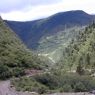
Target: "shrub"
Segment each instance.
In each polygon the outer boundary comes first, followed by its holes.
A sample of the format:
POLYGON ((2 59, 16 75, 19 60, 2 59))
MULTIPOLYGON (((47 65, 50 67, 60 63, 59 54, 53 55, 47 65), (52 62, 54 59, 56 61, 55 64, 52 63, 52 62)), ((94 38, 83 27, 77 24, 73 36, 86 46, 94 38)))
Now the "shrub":
POLYGON ((66 84, 64 86, 60 88, 60 92, 72 92, 73 90, 71 86, 72 85, 66 84))
POLYGON ((86 90, 86 88, 82 82, 79 82, 75 84, 74 89, 75 92, 85 92, 86 90))
POLYGON ((23 77, 19 79, 16 79, 12 80, 12 84, 16 87, 16 90, 23 91, 28 91, 33 92, 31 91, 35 92, 38 92, 40 94, 46 93, 48 91, 48 87, 47 87, 44 85, 38 82, 32 78, 23 77))
POLYGON ((63 74, 62 76, 62 74, 58 76, 57 74, 57 76, 53 74, 47 73, 45 74, 37 75, 33 77, 29 78, 25 77, 27 78, 20 78, 20 79, 16 81, 15 79, 13 83, 17 88, 19 88, 21 90, 27 91, 25 90, 31 91, 35 91, 41 94, 41 93, 45 93, 49 91, 49 92, 53 91, 68 92, 74 92, 72 91, 78 92, 82 92, 87 91, 87 92, 91 90, 95 89, 95 79, 93 77, 89 76, 81 76, 77 74, 73 74, 69 73, 71 74, 66 73, 68 74, 63 74))
POLYGON ((54 88, 58 87, 59 82, 57 77, 54 75, 46 73, 47 74, 38 75, 33 78, 37 79, 35 80, 47 86, 51 89, 56 89, 54 88))
POLYGON ((4 65, 0 65, 0 79, 4 79, 4 80, 11 77, 12 75, 10 68, 8 68, 8 67, 4 65))

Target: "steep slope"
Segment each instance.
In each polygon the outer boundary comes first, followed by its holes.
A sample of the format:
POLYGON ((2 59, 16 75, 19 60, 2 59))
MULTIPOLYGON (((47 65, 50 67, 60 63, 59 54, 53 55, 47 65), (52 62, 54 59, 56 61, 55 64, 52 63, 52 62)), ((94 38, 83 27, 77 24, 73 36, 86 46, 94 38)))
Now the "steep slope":
POLYGON ((62 60, 59 62, 60 66, 66 69, 67 67, 69 71, 70 70, 78 70, 78 72, 83 74, 83 72, 81 71, 85 70, 83 71, 87 70, 91 72, 91 73, 95 73, 95 25, 93 22, 93 24, 85 28, 85 30, 79 32, 78 36, 75 37, 77 38, 73 38, 69 45, 64 49, 63 54, 62 60))
POLYGON ((33 55, 32 52, 29 51, 26 47, 20 40, 18 37, 8 26, 1 18, 0 16, 0 79, 3 79, 8 78, 12 76, 17 76, 22 75, 24 74, 24 70, 27 68, 32 68, 41 69, 41 63, 40 59, 33 55))
POLYGON ((9 26, 17 33, 26 45, 30 48, 37 49, 37 48, 39 45, 39 40, 43 37, 50 35, 53 35, 60 32, 61 30, 62 32, 65 28, 69 28, 75 26, 83 26, 87 25, 92 22, 95 18, 95 16, 91 15, 88 14, 82 11, 78 10, 76 11, 71 11, 59 13, 56 14, 47 18, 39 20, 27 22, 18 22, 10 21, 6 21, 9 26))

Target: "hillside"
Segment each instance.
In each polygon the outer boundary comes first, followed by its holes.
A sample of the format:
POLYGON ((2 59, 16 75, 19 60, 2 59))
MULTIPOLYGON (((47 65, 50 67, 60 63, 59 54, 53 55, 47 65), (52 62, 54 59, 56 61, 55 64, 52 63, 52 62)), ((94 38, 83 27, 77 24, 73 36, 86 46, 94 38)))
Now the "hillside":
POLYGON ((94 70, 95 66, 95 23, 93 23, 93 24, 85 28, 85 30, 80 31, 78 35, 74 38, 71 40, 70 44, 66 47, 65 48, 63 51, 63 55, 62 60, 58 63, 61 68, 64 68, 68 70, 74 71, 78 71, 80 74, 86 71, 86 73, 89 72, 91 72, 88 74, 95 73, 95 68, 94 70))
MULTIPOLYGON (((40 93, 38 94, 52 93, 52 91, 56 93, 56 92, 89 92, 93 91, 94 88, 95 90, 95 23, 93 23, 93 24, 86 27, 82 29, 77 30, 78 35, 75 36, 71 38, 70 42, 63 49, 63 51, 61 47, 62 57, 61 55, 61 60, 55 64, 53 64, 53 66, 49 71, 49 72, 44 73, 40 75, 38 75, 31 77, 25 77, 18 80, 13 80, 12 82, 15 87, 21 91, 34 91, 40 93), (24 82, 27 81, 27 83, 24 82), (34 85, 37 84, 37 86, 34 85)), ((57 58, 56 56, 55 60, 57 58)), ((87 93, 83 93, 85 94, 87 93)))
POLYGON ((42 37, 50 36, 55 35, 55 34, 61 32, 59 31, 64 31, 64 29, 73 27, 74 26, 84 26, 90 24, 94 19, 95 21, 95 16, 93 15, 88 14, 83 11, 79 10, 75 11, 70 11, 58 13, 54 15, 47 18, 34 21, 24 22, 18 22, 10 21, 6 21, 9 26, 16 32, 23 41, 29 48, 33 48, 34 50, 37 49, 40 43, 39 42, 42 37))
POLYGON ((39 58, 37 58, 37 56, 32 54, 32 52, 30 52, 18 37, 8 26, 2 19, 0 16, 0 79, 3 79, 8 78, 14 76, 19 76, 25 74, 24 71, 24 70, 28 68, 41 69, 42 67, 41 62, 39 58))

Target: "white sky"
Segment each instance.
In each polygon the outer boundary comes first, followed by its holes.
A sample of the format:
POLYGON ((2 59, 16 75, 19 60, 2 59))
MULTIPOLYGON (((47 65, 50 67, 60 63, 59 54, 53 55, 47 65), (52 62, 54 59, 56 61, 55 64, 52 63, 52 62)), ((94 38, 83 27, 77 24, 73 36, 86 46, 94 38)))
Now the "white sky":
MULTIPOLYGON (((22 3, 17 0, 18 1, 17 4, 19 4, 19 8, 16 4, 16 2, 9 5, 10 7, 10 9, 7 8, 8 7, 7 2, 6 3, 6 9, 4 11, 1 7, 2 10, 0 10, 0 13, 3 19, 11 20, 20 21, 26 21, 38 19, 50 16, 50 15, 60 12, 68 11, 73 10, 82 10, 86 12, 91 14, 95 14, 95 0, 34 0, 30 0, 32 2, 28 2, 32 4, 27 4, 26 6, 25 3, 27 2, 25 2, 22 7, 22 3), (53 1, 51 2, 46 2, 48 1, 53 1), (37 2, 33 2, 33 1, 37 1, 37 2), (40 2, 38 3, 37 3, 38 1, 40 2), (24 4, 25 6, 24 8, 24 4)), ((13 0, 9 0, 10 2, 13 0)), ((8 1, 6 0, 5 0, 3 1, 8 1)), ((29 1, 27 0, 25 0, 27 1, 29 1)), ((1 0, 0 2, 1 4, 1 0)), ((3 5, 2 6, 3 8, 3 5)))

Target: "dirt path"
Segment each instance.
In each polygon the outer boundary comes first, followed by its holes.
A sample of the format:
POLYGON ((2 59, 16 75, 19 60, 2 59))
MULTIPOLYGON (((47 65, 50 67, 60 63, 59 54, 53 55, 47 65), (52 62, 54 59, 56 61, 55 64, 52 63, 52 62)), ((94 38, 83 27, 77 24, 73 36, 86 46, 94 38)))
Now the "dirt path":
MULTIPOLYGON (((24 92, 17 92, 14 88, 13 90, 10 86, 10 80, 6 80, 8 81, 0 81, 0 95, 39 95, 37 94, 33 92, 34 93, 24 92)), ((39 74, 43 71, 40 70, 27 70, 26 72, 27 76, 25 77, 29 77, 34 75, 39 74)))
POLYGON ((38 95, 38 94, 31 92, 33 93, 25 92, 18 92, 11 88, 10 85, 10 80, 6 81, 0 81, 0 95, 38 95))
POLYGON ((0 95, 17 95, 16 92, 13 91, 10 87, 10 81, 8 80, 6 81, 0 81, 0 95))
POLYGON ((0 95, 7 95, 10 91, 9 92, 9 87, 10 81, 1 81, 0 84, 0 95))

